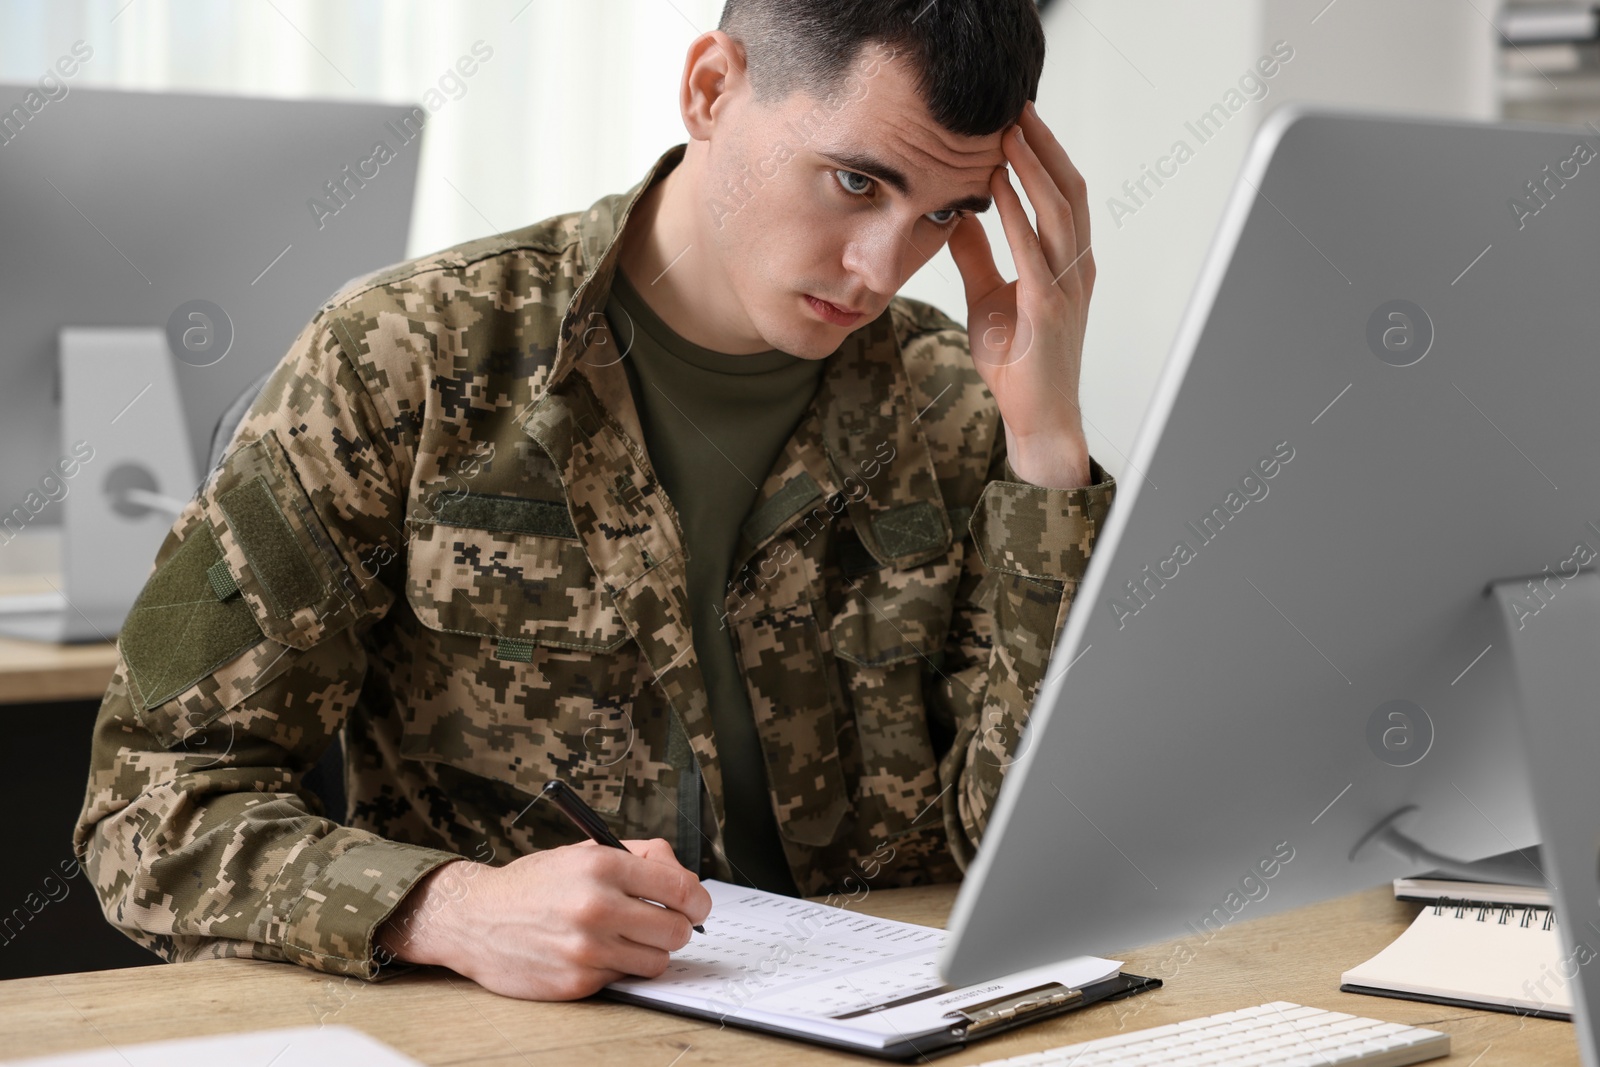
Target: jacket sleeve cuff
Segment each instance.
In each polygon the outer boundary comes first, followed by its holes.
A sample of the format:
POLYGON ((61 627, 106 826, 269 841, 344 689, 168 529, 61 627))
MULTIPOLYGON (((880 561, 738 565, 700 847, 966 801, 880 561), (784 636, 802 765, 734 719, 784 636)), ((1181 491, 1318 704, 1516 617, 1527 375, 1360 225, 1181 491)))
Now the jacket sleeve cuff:
POLYGON ((1006 459, 1003 464, 1004 479, 988 482, 969 522, 975 545, 987 569, 1048 581, 1080 580, 1115 495, 1115 481, 1091 455, 1089 486, 1066 489, 1041 487, 1021 480, 1006 459))
POLYGON ((320 846, 336 853, 305 880, 297 900, 289 912, 282 946, 287 960, 321 971, 370 979, 386 977, 410 968, 377 955, 374 943, 375 933, 423 876, 441 865, 466 858, 449 852, 382 839, 357 831, 345 830, 325 840, 320 846), (361 839, 340 850, 335 840, 345 833, 359 835, 361 839))

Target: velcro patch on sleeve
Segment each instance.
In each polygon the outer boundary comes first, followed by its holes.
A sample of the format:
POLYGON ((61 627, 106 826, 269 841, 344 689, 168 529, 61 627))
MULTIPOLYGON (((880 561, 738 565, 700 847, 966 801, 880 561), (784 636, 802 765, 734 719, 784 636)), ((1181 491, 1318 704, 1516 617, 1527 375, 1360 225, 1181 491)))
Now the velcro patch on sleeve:
POLYGON ((119 632, 118 642, 138 697, 146 709, 154 708, 181 693, 264 638, 249 606, 240 596, 219 600, 211 571, 222 559, 221 547, 210 529, 203 522, 151 576, 119 632))
POLYGON ((327 591, 286 519, 265 479, 257 476, 220 495, 217 503, 227 517, 234 536, 271 601, 277 616, 287 617, 297 610, 315 604, 327 591))
MULTIPOLYGON (((259 438, 237 444, 217 468, 203 497, 207 522, 220 545, 227 571, 267 638, 303 651, 358 620, 384 614, 394 593, 355 563, 356 552, 336 525, 330 527, 299 480, 299 474, 273 431, 268 430, 259 438)), ((328 503, 329 514, 341 515, 337 503, 328 503)), ((222 597, 226 581, 212 590, 222 597)), ((311 471, 316 470, 316 455, 309 456, 311 471)), ((351 507, 361 507, 362 501, 349 501, 351 507)))

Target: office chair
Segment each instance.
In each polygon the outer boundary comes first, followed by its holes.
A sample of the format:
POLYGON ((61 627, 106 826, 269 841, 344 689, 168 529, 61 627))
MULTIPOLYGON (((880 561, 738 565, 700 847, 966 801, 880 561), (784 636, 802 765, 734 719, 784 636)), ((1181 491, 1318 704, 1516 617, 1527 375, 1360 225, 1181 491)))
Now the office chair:
MULTIPOLYGON (((336 734, 317 764, 308 771, 305 778, 305 786, 322 800, 327 816, 342 823, 348 818, 347 799, 344 784, 344 757, 341 737, 336 734)), ((211 433, 207 470, 214 470, 220 464, 233 437, 245 415, 260 395, 273 371, 269 371, 250 383, 227 407, 211 433)))

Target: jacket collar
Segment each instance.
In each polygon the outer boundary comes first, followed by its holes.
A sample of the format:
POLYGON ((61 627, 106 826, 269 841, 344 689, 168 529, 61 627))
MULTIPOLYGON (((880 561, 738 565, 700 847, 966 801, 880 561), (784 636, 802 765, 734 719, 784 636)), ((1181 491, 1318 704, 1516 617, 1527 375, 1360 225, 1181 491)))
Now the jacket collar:
POLYGON ((621 246, 620 238, 631 212, 648 189, 673 169, 684 157, 686 144, 678 144, 662 154, 641 181, 625 192, 607 195, 597 201, 578 217, 576 255, 572 270, 583 278, 563 317, 556 360, 547 381, 549 389, 560 381, 584 355, 598 335, 592 326, 601 321, 609 294, 621 246))

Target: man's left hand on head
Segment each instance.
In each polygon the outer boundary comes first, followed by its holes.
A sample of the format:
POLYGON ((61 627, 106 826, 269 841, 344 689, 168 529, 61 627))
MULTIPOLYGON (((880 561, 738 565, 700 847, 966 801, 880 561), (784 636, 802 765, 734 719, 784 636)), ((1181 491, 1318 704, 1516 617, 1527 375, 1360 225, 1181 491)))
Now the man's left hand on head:
POLYGON ((977 218, 963 218, 950 239, 950 251, 962 275, 968 307, 968 331, 974 364, 998 404, 1005 429, 1008 458, 1014 470, 1027 481, 1058 488, 1080 487, 1089 481, 1088 458, 1078 400, 1082 347, 1095 274, 1085 179, 1029 102, 1018 123, 1004 134, 1003 145, 1008 163, 1017 174, 1039 221, 1035 230, 1004 166, 997 168, 989 182, 1019 277, 1008 283, 997 269, 986 233, 977 218))

